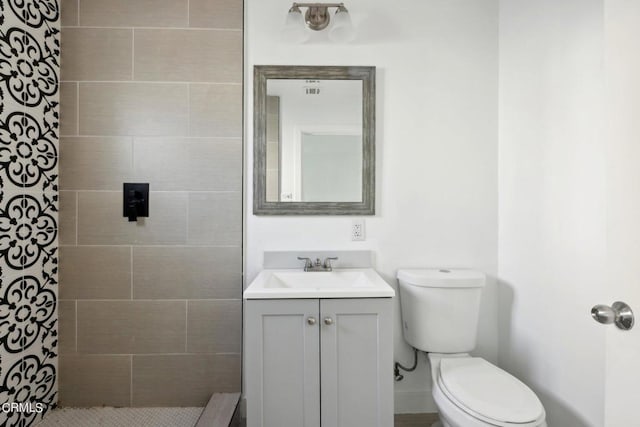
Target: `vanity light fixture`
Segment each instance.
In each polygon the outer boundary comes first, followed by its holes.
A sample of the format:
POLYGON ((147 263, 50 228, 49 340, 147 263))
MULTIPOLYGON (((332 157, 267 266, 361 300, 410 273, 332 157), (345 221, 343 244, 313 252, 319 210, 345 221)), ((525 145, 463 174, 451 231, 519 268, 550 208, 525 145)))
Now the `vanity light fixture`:
POLYGON ((285 40, 292 42, 305 42, 309 37, 309 33, 306 28, 316 31, 321 31, 327 28, 331 21, 331 16, 329 8, 337 8, 333 17, 333 23, 328 31, 328 38, 335 42, 346 42, 352 40, 355 35, 355 31, 348 11, 343 3, 293 3, 288 13, 282 35, 285 40), (306 8, 304 18, 300 8, 306 8))

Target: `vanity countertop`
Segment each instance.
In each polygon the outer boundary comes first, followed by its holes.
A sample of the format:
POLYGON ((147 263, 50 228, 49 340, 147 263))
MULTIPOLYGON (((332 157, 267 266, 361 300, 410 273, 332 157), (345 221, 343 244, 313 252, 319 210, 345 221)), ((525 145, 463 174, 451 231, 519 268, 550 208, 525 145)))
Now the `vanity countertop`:
POLYGON ((366 298, 389 297, 395 296, 395 291, 373 268, 346 268, 344 269, 335 269, 330 272, 305 272, 298 269, 266 269, 262 271, 258 275, 243 293, 243 299, 276 299, 299 298, 366 298))

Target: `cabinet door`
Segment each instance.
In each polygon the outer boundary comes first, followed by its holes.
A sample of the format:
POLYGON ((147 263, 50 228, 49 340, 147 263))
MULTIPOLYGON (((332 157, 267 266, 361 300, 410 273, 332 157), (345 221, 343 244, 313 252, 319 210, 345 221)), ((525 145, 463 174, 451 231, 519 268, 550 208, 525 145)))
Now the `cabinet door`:
POLYGON ((319 300, 245 300, 246 339, 246 369, 247 427, 320 427, 319 364, 319 300), (310 324, 309 318, 317 319, 315 324, 310 324))
POLYGON ((321 326, 321 417, 323 427, 393 427, 393 363, 392 306, 390 298, 373 298, 371 299, 332 299, 321 300, 320 314, 321 326))

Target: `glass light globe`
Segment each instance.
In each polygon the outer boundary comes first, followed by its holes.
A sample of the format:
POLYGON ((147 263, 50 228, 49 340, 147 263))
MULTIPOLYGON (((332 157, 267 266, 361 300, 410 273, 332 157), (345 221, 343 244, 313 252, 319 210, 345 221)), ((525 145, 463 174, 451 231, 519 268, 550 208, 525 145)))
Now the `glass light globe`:
POLYGON ((347 42, 353 40, 355 36, 355 30, 352 24, 350 16, 347 10, 344 6, 340 6, 337 10, 333 18, 333 25, 329 31, 328 38, 335 42, 347 42))
POLYGON ((302 13, 298 7, 294 6, 289 11, 286 18, 285 24, 281 32, 281 37, 283 41, 293 43, 301 43, 307 40, 309 36, 302 13))

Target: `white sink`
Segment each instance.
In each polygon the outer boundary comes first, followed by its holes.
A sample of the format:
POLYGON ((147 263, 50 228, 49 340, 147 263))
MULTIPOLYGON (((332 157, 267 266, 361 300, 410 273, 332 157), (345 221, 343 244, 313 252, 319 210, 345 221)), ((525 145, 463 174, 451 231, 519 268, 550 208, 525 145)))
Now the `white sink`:
POLYGON ((396 293, 374 270, 370 269, 336 269, 330 272, 306 272, 299 270, 263 270, 243 293, 244 299, 269 299, 292 298, 360 298, 383 297, 393 297, 396 293))

